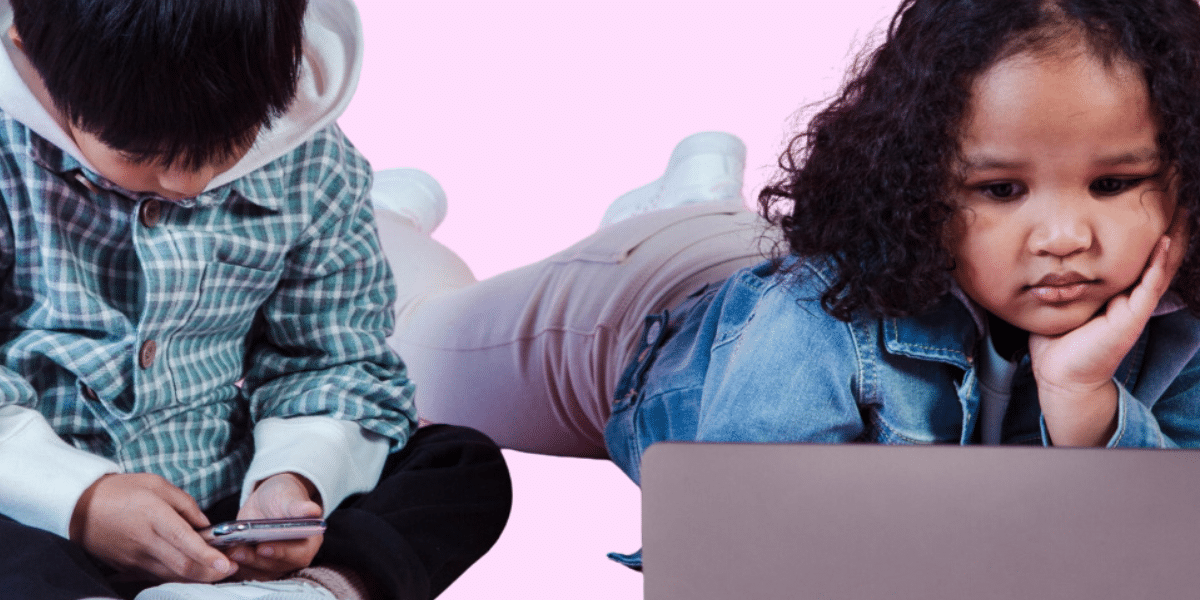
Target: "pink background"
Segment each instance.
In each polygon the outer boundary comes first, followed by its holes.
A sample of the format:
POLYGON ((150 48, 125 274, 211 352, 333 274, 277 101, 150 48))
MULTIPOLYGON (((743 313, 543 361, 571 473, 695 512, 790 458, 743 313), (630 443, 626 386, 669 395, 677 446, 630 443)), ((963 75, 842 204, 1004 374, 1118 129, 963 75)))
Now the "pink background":
MULTIPOLYGON (((896 0, 728 0, 506 0, 357 0, 364 24, 366 56, 357 95, 339 123, 376 168, 412 167, 424 169, 440 181, 449 196, 449 216, 434 236, 460 253, 480 279, 539 259, 592 232, 611 199, 659 176, 676 141, 696 131, 723 130, 739 135, 749 146, 745 193, 751 199, 774 171, 775 158, 800 119, 799 109, 833 94, 853 57, 876 38, 897 4, 896 0)), ((441 596, 448 600, 492 598, 641 598, 642 576, 605 559, 606 551, 633 551, 640 546, 639 490, 609 461, 538 456, 505 450, 513 476, 515 498, 512 517, 496 547, 441 596)))

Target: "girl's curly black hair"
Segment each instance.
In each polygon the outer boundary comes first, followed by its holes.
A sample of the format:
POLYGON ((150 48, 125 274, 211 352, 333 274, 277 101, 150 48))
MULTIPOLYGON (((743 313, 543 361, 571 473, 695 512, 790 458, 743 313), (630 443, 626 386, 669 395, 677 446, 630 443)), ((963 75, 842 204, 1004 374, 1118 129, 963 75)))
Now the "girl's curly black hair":
MULTIPOLYGON (((1164 164, 1176 166, 1179 205, 1189 210, 1194 241, 1200 233, 1200 39, 1200 8, 1195 0, 904 0, 889 26, 884 42, 858 65, 839 94, 791 142, 779 161, 780 175, 758 195, 760 208, 779 228, 792 255, 830 260, 837 274, 820 299, 827 313, 846 321, 856 310, 878 315, 912 315, 932 308, 951 288, 953 259, 945 246, 947 231, 956 210, 950 194, 960 170, 958 135, 976 78, 999 60, 1024 52, 1052 51, 1066 39, 1085 39, 1092 53, 1106 61, 1127 60, 1141 68, 1160 127, 1159 144, 1164 164)), ((1171 287, 1193 311, 1200 314, 1200 245, 1193 241, 1171 287)))

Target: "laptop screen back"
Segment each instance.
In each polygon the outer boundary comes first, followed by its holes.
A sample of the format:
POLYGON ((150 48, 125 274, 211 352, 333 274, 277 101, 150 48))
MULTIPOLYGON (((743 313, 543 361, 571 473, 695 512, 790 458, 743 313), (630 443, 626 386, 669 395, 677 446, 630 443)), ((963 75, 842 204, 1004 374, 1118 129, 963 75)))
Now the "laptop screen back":
POLYGON ((686 599, 787 598, 822 600, 1050 598, 1066 600, 1193 597, 1200 593, 1200 451, 1174 451, 1005 447, 665 443, 652 446, 644 457, 642 472, 645 599, 650 600, 686 599))

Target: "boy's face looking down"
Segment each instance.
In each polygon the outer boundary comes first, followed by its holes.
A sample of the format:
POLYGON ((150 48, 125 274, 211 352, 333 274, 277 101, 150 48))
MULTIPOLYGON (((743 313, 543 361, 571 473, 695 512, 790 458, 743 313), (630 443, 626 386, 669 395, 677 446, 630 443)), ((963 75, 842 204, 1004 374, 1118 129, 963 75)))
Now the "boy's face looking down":
POLYGON ((1149 255, 1171 222, 1177 202, 1170 188, 1169 169, 1160 161, 1156 125, 1145 82, 1134 65, 1119 59, 1109 66, 1082 49, 1049 55, 1019 54, 996 63, 975 82, 960 141, 964 165, 963 179, 955 193, 960 207, 949 243, 956 262, 954 277, 963 290, 990 313, 1021 329, 1043 335, 1059 335, 1075 329, 1093 317, 1111 298, 1136 284, 1146 267, 1149 255))
POLYGON ((193 197, 201 193, 213 179, 234 166, 249 150, 248 146, 227 158, 192 169, 179 165, 164 165, 151 161, 138 161, 126 153, 108 146, 95 136, 70 124, 68 131, 82 153, 101 175, 113 183, 132 192, 153 193, 167 200, 176 201, 193 197))

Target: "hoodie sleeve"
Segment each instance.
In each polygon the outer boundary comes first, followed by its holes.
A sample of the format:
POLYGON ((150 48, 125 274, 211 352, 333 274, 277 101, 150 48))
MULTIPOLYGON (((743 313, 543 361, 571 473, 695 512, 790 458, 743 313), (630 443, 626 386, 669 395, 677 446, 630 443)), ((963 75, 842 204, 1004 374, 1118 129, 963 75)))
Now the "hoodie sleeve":
POLYGON ((57 436, 39 412, 32 409, 10 405, 0 407, 0 513, 22 524, 43 529, 68 538, 70 521, 76 504, 85 490, 103 475, 120 471, 119 466, 106 459, 72 447, 57 436))

